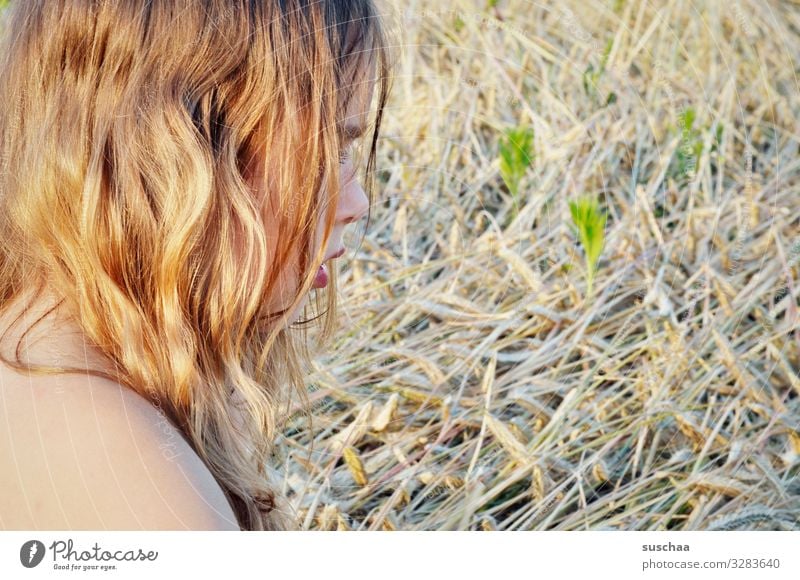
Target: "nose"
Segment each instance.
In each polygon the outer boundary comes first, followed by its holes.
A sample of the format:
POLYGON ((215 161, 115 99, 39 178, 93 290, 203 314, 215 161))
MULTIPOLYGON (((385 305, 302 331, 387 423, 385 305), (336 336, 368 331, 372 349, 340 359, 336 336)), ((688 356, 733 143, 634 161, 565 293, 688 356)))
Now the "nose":
POLYGON ((355 222, 362 218, 367 213, 369 206, 369 200, 364 190, 357 180, 353 180, 347 184, 340 198, 341 201, 337 213, 337 222, 347 224, 355 222))

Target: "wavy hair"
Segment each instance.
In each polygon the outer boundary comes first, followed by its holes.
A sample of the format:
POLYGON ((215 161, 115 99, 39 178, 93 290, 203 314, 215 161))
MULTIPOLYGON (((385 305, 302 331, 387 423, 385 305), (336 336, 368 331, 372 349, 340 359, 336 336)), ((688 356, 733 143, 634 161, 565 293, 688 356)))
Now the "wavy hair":
MULTIPOLYGON (((17 359, 5 363, 37 373, 90 372, 133 389, 164 411, 208 467, 226 494, 243 530, 297 529, 297 521, 270 479, 268 465, 289 392, 296 391, 308 406, 305 380, 311 358, 304 325, 318 316, 294 325, 287 318, 309 290, 332 228, 338 196, 343 114, 358 87, 354 80, 364 64, 377 62, 377 107, 368 149, 365 186, 373 203, 375 150, 390 81, 386 32, 371 0, 17 0, 4 13, 0 49, 0 161, 0 310, 6 310, 24 288, 57 291, 57 308, 63 308, 117 370, 114 376, 92 369, 34 366, 17 359), (288 308, 267 313, 264 306, 277 290, 279 275, 299 255, 300 282, 288 308), (262 190, 246 179, 248 161, 263 163, 262 190), (314 234, 323 219, 323 247, 314 252, 314 234), (272 253, 268 237, 278 239, 272 253), (275 208, 267 222, 265 207, 275 208)), ((336 275, 328 289, 319 345, 327 345, 336 327, 336 275)))

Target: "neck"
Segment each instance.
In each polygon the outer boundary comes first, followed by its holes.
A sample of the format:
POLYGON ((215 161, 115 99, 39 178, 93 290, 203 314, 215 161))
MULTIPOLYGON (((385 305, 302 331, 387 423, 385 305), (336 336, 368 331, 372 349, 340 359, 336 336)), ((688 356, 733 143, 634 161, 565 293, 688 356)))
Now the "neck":
POLYGON ((113 367, 99 349, 92 345, 76 322, 66 314, 63 301, 45 287, 38 295, 35 288, 26 288, 7 302, 0 305, 0 355, 7 366, 6 360, 23 365, 59 367, 109 372, 113 367))

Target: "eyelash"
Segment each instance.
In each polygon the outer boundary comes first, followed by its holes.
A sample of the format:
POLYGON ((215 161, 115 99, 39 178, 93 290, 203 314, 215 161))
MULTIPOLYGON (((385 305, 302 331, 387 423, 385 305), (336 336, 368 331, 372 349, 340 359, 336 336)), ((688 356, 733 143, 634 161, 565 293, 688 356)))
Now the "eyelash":
POLYGON ((346 162, 349 157, 349 151, 350 150, 346 149, 344 151, 340 153, 339 158, 340 164, 344 164, 346 162))

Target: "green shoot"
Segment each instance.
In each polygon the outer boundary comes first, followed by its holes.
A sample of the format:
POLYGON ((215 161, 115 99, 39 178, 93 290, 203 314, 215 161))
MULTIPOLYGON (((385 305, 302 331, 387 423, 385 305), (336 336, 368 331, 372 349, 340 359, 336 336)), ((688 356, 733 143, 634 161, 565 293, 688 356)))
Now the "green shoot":
POLYGON ((714 138, 711 147, 711 152, 715 152, 719 153, 721 149, 724 126, 720 123, 717 123, 714 133, 714 138))
POLYGON ((598 100, 597 84, 602 71, 596 71, 593 64, 589 62, 589 64, 583 73, 582 78, 583 87, 585 92, 594 102, 598 100))
POLYGON ((460 33, 463 29, 465 24, 465 22, 460 16, 456 15, 453 22, 454 30, 455 28, 456 33, 460 33))
POLYGON ((678 180, 682 178, 687 177, 691 179, 694 175, 697 162, 702 152, 703 146, 701 131, 694 128, 694 124, 696 116, 693 107, 687 107, 679 116, 679 120, 680 142, 676 152, 675 162, 670 172, 670 176, 678 180))
POLYGON ((576 201, 570 201, 569 205, 573 223, 571 227, 584 249, 586 264, 587 294, 591 297, 593 290, 593 282, 597 268, 597 264, 605 243, 605 234, 604 229, 607 215, 599 210, 597 200, 593 197, 582 197, 576 201))
POLYGON ((613 49, 613 45, 614 39, 610 38, 607 42, 605 46, 601 57, 600 66, 600 71, 601 73, 605 72, 609 57, 612 49, 613 49))
MULTIPOLYGON (((605 72, 613 45, 613 38, 608 40, 602 52, 598 69, 597 70, 591 62, 584 71, 582 77, 582 82, 585 93, 592 101, 595 105, 599 105, 602 101, 599 88, 600 79, 605 72)), ((617 100, 617 96, 612 90, 606 97, 604 102, 605 106, 613 104, 617 100)))
POLYGON ((517 217, 519 204, 519 185, 527 169, 532 163, 534 156, 533 145, 534 133, 532 128, 528 127, 509 128, 499 144, 500 166, 500 174, 512 196, 513 202, 513 216, 517 217))

